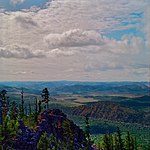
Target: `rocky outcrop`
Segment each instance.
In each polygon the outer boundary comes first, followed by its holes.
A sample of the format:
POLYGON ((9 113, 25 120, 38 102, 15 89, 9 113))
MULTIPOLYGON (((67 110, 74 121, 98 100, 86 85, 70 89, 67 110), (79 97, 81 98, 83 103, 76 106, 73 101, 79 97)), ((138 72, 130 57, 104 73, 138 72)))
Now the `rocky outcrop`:
MULTIPOLYGON (((46 132, 47 133, 47 137, 50 137, 52 134, 57 142, 55 144, 59 142, 61 146, 60 148, 59 145, 57 149, 60 150, 64 148, 70 150, 75 150, 84 149, 93 150, 93 149, 90 145, 89 147, 85 136, 83 131, 76 125, 75 126, 74 122, 68 119, 67 118, 67 117, 61 110, 57 109, 50 109, 46 111, 45 111, 40 114, 38 119, 38 123, 34 131, 25 126, 23 122, 24 121, 19 121, 19 131, 15 139, 14 139, 8 144, 12 145, 10 146, 16 150, 37 150, 37 145, 41 136, 42 135, 46 132), (67 147, 71 147, 71 149, 69 148, 67 147)), ((54 142, 51 142, 49 146, 51 150, 53 148, 54 144, 54 142)))

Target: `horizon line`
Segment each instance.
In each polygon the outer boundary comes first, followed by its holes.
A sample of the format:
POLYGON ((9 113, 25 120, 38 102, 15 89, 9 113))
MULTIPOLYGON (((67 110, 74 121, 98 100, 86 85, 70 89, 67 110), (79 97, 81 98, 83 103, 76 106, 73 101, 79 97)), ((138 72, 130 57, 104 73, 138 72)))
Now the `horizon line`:
POLYGON ((97 83, 95 82, 99 83, 103 83, 106 82, 104 83, 108 82, 106 83, 120 82, 145 82, 149 83, 150 81, 146 81, 140 80, 142 81, 131 81, 127 80, 117 81, 91 81, 77 80, 44 80, 46 81, 42 80, 28 80, 24 81, 18 80, 19 81, 10 80, 8 81, 0 81, 1 82, 90 82, 97 83))

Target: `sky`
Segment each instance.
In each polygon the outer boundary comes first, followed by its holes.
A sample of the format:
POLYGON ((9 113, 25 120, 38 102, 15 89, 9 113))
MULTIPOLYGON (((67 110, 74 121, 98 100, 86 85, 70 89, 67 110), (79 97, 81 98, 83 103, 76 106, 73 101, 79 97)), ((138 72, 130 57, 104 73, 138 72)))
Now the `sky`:
POLYGON ((0 81, 52 81, 63 80, 86 81, 97 81, 104 82, 117 81, 150 81, 150 0, 37 0, 0 0, 0 81))

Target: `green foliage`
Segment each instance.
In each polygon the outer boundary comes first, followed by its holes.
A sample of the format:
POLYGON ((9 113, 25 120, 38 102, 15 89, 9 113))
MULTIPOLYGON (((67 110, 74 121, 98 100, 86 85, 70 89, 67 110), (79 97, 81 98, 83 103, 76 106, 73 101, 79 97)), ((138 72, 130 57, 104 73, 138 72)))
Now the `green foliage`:
POLYGON ((126 136, 125 139, 125 144, 124 142, 125 146, 125 149, 128 150, 134 150, 134 142, 135 142, 133 137, 130 135, 129 131, 128 131, 126 136))
POLYGON ((117 128, 117 132, 118 142, 119 146, 118 144, 119 150, 124 150, 123 145, 123 143, 120 130, 118 126, 117 128))
POLYGON ((69 149, 74 149, 74 139, 75 133, 73 128, 71 128, 70 122, 68 120, 64 120, 66 121, 63 121, 62 127, 65 131, 64 135, 66 136, 64 137, 66 141, 66 148, 69 149))
POLYGON ((8 143, 11 142, 12 139, 15 139, 18 131, 19 124, 17 120, 10 120, 9 116, 8 118, 7 116, 3 121, 3 123, 0 127, 0 150, 7 149, 11 150, 11 148, 9 147, 4 146, 6 147, 3 147, 2 145, 4 139, 6 143, 7 141, 8 143))
POLYGON ((54 135, 52 133, 49 138, 48 136, 47 138, 47 133, 45 132, 40 138, 40 139, 37 145, 37 150, 58 150, 58 148, 61 148, 61 150, 65 150, 64 146, 59 139, 57 142, 56 139, 54 135))
POLYGON ((150 149, 146 146, 142 146, 138 144, 136 139, 133 135, 132 136, 130 132, 127 132, 125 136, 122 138, 121 134, 122 134, 119 129, 118 129, 117 133, 113 134, 105 134, 103 137, 102 141, 102 145, 98 146, 99 148, 103 148, 105 150, 122 150, 120 149, 127 150, 148 150, 150 149))
POLYGON ((91 141, 90 130, 90 126, 89 119, 86 115, 86 117, 85 120, 86 118, 85 123, 85 136, 87 137, 88 147, 92 145, 93 143, 92 139, 91 141))
POLYGON ((50 150, 50 140, 47 136, 47 135, 46 131, 40 138, 40 139, 37 145, 37 150, 50 150))
POLYGON ((105 150, 113 150, 113 146, 114 148, 113 143, 113 138, 111 134, 105 134, 103 138, 103 145, 105 150))
POLYGON ((60 140, 59 142, 57 142, 55 137, 52 133, 50 136, 50 141, 53 146, 52 149, 57 150, 60 144, 60 140))
POLYGON ((18 131, 19 124, 17 120, 10 120, 8 116, 7 118, 4 119, 2 127, 2 134, 6 137, 4 138, 9 138, 7 139, 11 138, 15 138, 16 135, 18 131))
POLYGON ((2 134, 2 125, 0 125, 0 150, 1 150, 3 149, 2 144, 3 139, 4 141, 4 136, 2 134))
POLYGON ((17 104, 14 100, 11 105, 10 112, 9 113, 10 115, 10 119, 15 120, 17 120, 18 115, 18 111, 17 104))
POLYGON ((37 123, 36 121, 35 123, 35 115, 37 114, 33 113, 28 116, 23 115, 25 116, 22 118, 26 127, 27 125, 30 129, 34 129, 37 123))

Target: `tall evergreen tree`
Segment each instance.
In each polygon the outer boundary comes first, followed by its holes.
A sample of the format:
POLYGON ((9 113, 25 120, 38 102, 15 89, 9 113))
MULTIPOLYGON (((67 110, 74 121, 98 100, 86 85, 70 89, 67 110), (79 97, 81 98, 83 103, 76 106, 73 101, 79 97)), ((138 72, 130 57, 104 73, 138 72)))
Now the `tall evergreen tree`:
POLYGON ((38 108, 38 113, 40 113, 42 109, 41 105, 42 103, 40 100, 38 103, 39 110, 38 108))
POLYGON ((38 104, 37 97, 35 97, 35 122, 37 122, 38 114, 38 104))
POLYGON ((21 96, 21 118, 23 118, 24 114, 24 92, 22 87, 21 96))
POLYGON ((42 94, 42 98, 45 98, 41 101, 44 102, 47 104, 47 110, 48 108, 49 96, 49 92, 47 88, 45 88, 44 90, 43 88, 42 94))
POLYGON ((37 150, 50 150, 50 140, 47 136, 47 135, 46 131, 43 135, 41 135, 40 139, 37 145, 37 150))
POLYGON ((134 139, 130 134, 128 130, 126 137, 125 138, 125 149, 128 150, 134 150, 135 148, 135 140, 134 139))
POLYGON ((68 120, 64 120, 62 125, 62 129, 63 128, 65 132, 64 132, 66 143, 66 148, 69 149, 74 149, 74 142, 75 132, 72 130, 70 122, 68 120))
POLYGON ((111 150, 110 147, 110 142, 108 134, 105 134, 103 138, 103 142, 104 150, 111 150))
POLYGON ((119 147, 120 149, 118 137, 116 133, 114 135, 114 150, 120 150, 119 147))
POLYGON ((113 150, 114 149, 113 140, 113 136, 110 134, 105 134, 103 138, 103 142, 104 148, 106 150, 113 150))
POLYGON ((91 139, 90 132, 90 128, 89 117, 87 115, 85 118, 85 135, 87 138, 88 143, 88 147, 90 147, 93 143, 91 139))
POLYGON ((117 127, 117 131, 118 141, 119 146, 118 144, 119 150, 124 150, 123 141, 121 135, 121 133, 119 127, 117 127))
POLYGON ((10 117, 12 120, 16 120, 18 116, 18 112, 17 103, 14 101, 13 100, 10 110, 10 117))
POLYGON ((8 108, 8 97, 5 95, 7 95, 7 91, 6 90, 2 90, 0 93, 1 97, 0 95, 2 102, 1 101, 2 105, 2 118, 5 118, 7 116, 8 108))
POLYGON ((29 101, 28 105, 29 109, 29 117, 31 115, 32 111, 31 107, 31 103, 29 101))

